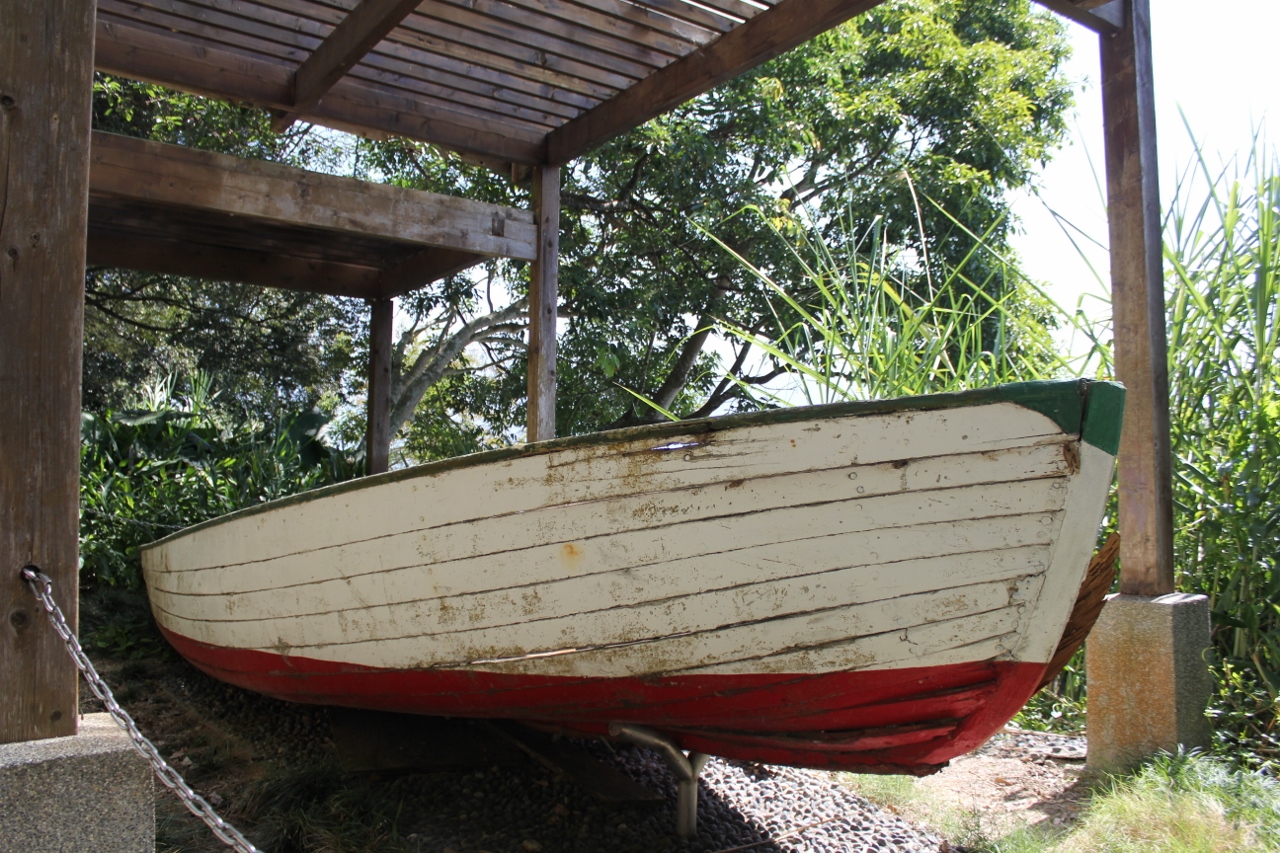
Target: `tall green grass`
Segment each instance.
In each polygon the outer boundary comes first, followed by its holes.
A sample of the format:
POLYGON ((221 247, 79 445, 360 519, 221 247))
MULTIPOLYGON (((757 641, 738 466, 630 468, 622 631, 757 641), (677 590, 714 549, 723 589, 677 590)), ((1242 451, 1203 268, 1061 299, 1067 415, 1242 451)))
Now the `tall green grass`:
MULTIPOLYGON (((773 325, 758 332, 730 322, 719 323, 719 334, 751 343, 773 367, 784 370, 788 382, 763 387, 739 381, 743 395, 760 407, 918 395, 1079 373, 1107 354, 1101 346, 1082 358, 1066 359, 1053 344, 1053 328, 1077 322, 1075 317, 1057 306, 982 234, 973 233, 952 217, 953 226, 972 247, 958 264, 939 263, 925 250, 912 250, 890 239, 900 226, 879 218, 861 230, 850 220, 818 226, 801 211, 791 220, 765 219, 775 238, 786 245, 804 280, 800 286, 781 281, 740 255, 734 255, 755 276, 770 297, 773 325), (834 226, 836 238, 823 237, 834 226)), ((928 246, 926 235, 920 235, 916 245, 928 246)))
POLYGON ((1280 761, 1280 732, 1276 710, 1280 695, 1280 368, 1278 363, 1280 292, 1280 170, 1275 154, 1260 143, 1240 158, 1215 170, 1201 153, 1180 179, 1165 220, 1165 261, 1167 293, 1178 587, 1210 596, 1220 695, 1213 709, 1224 751, 1245 750, 1272 764, 1280 761))

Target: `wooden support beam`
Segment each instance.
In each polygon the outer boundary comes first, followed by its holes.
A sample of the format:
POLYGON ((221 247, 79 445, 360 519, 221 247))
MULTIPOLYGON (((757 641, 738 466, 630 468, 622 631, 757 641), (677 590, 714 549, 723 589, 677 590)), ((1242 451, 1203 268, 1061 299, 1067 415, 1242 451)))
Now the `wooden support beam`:
POLYGON ((560 170, 558 166, 543 166, 533 169, 533 206, 538 225, 538 258, 534 261, 531 273, 529 305, 530 320, 528 364, 528 394, 527 439, 531 442, 555 438, 556 353, 556 325, 558 310, 558 253, 560 198, 560 170))
POLYGON ((392 299, 378 299, 370 302, 370 356, 367 401, 367 426, 366 437, 367 473, 371 475, 386 472, 389 466, 391 403, 391 364, 394 304, 392 299))
POLYGON ((486 255, 532 260, 536 257, 536 229, 530 212, 461 198, 309 172, 281 164, 243 158, 94 131, 90 188, 93 196, 233 215, 268 223, 329 230, 486 255))
POLYGON ((461 271, 484 261, 484 257, 470 253, 445 249, 426 249, 386 269, 380 278, 378 284, 379 292, 385 297, 399 296, 461 271))
POLYGON ((547 163, 562 164, 708 90, 757 66, 879 4, 883 0, 782 0, 769 10, 762 12, 709 44, 663 67, 622 92, 547 134, 547 163))
POLYGON ((301 65, 295 75, 292 88, 294 110, 277 116, 272 123, 272 129, 281 132, 301 114, 309 110, 384 38, 421 4, 424 0, 362 0, 301 65))
POLYGON ((361 298, 375 298, 384 295, 379 269, 328 261, 290 257, 271 252, 194 244, 186 241, 141 237, 137 235, 91 228, 88 237, 87 260, 90 265, 191 277, 217 281, 229 281, 291 290, 361 298))
POLYGON ((1121 591, 1133 595, 1156 596, 1174 591, 1171 455, 1166 325, 1162 267, 1162 244, 1150 30, 1149 0, 1126 0, 1126 28, 1101 40, 1102 78, 1116 376, 1128 389, 1125 419, 1118 458, 1121 591))
POLYGON ((1054 12, 1100 34, 1105 35, 1116 33, 1123 25, 1120 16, 1118 7, 1123 4, 1123 0, 1037 0, 1037 2, 1054 12))
POLYGON ((32 563, 53 579, 57 599, 74 629, 77 620, 80 400, 83 294, 95 8, 93 0, 0 1, 0 399, 5 401, 4 423, 0 431, 0 686, 0 743, 73 735, 77 728, 77 670, 18 572, 32 563))

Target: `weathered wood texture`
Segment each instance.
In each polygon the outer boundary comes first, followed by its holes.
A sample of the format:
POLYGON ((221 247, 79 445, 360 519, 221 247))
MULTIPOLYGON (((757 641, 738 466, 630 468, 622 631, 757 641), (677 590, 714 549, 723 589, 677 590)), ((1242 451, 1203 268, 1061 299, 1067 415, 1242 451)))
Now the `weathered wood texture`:
MULTIPOLYGON (((293 71, 290 64, 223 47, 216 32, 207 39, 147 28, 109 15, 109 3, 100 4, 97 65, 101 70, 221 99, 250 101, 267 108, 286 111, 291 107, 290 89, 293 71)), ((357 133, 383 133, 407 136, 462 151, 470 151, 518 162, 533 163, 541 159, 541 136, 522 125, 503 126, 495 121, 470 116, 447 105, 432 104, 405 94, 401 89, 362 83, 352 77, 340 82, 307 117, 319 123, 357 133)))
POLYGON ((1004 654, 1045 664, 1056 648, 1084 572, 1111 473, 1110 457, 1085 445, 1085 475, 1073 440, 1041 415, 1008 403, 977 409, 763 426, 719 434, 563 450, 400 479, 369 490, 348 490, 195 530, 143 553, 154 610, 164 627, 194 641, 380 667, 425 666, 583 677, 684 673, 821 672, 956 662, 1004 654))
MULTIPOLYGON (((245 249, 156 236, 140 237, 134 232, 90 223, 87 256, 91 265, 201 278, 216 281, 228 281, 307 292, 362 298, 377 298, 384 293, 379 270, 358 264, 285 255, 266 249, 245 249)), ((400 292, 406 292, 432 279, 425 276, 400 292)))
POLYGON ((753 17, 710 44, 653 73, 606 102, 551 132, 547 142, 547 160, 552 163, 567 162, 608 140, 714 87, 879 4, 883 0, 783 0, 774 7, 753 17))
MULTIPOLYGON (((714 0, 434 0, 417 5, 401 0, 100 0, 97 65, 102 70, 223 99, 248 101, 280 113, 283 123, 296 117, 359 133, 403 135, 478 156, 488 165, 565 163, 595 146, 879 4, 883 0, 714 0)), ((1044 5, 1101 33, 1116 30, 1112 6, 1095 0, 1040 0, 1044 5)))
POLYGON ((1127 0, 1127 26, 1123 31, 1101 38, 1104 121, 1116 376, 1129 390, 1118 464, 1121 591, 1127 594, 1153 596, 1174 592, 1170 422, 1155 117, 1148 0, 1127 0))
POLYGON ((502 163, 538 164, 559 163, 871 7, 880 0, 717 0, 708 4, 681 0, 509 0, 439 0, 419 4, 398 0, 100 0, 97 64, 103 70, 224 99, 245 100, 279 112, 282 122, 298 116, 347 131, 405 135, 502 163))
POLYGON ((532 260, 536 253, 535 222, 531 212, 441 195, 329 176, 286 166, 94 132, 90 186, 88 261, 95 264, 373 299, 393 298, 497 254, 532 260))
POLYGON ((93 136, 91 187, 92 196, 242 217, 258 221, 472 252, 483 255, 533 260, 535 226, 528 212, 455 197, 309 172, 284 165, 97 132, 93 136))
POLYGON ((381 299, 370 302, 370 351, 367 402, 367 419, 366 446, 368 474, 378 474, 388 470, 390 445, 391 392, 394 301, 389 299, 381 299))
POLYGON ((71 625, 76 625, 81 352, 94 8, 92 0, 0 2, 0 398, 6 406, 0 435, 0 685, 0 743, 75 734, 77 716, 77 672, 18 571, 32 563, 50 576, 71 625))
MULTIPOLYGON (((422 0, 362 0, 301 65, 295 75, 293 86, 293 106, 300 111, 309 110, 379 42, 422 2, 422 0)), ((294 118, 296 114, 290 113, 272 125, 278 132, 294 118)))
POLYGON ((244 687, 300 700, 431 714, 526 719, 592 735, 614 721, 640 722, 670 732, 684 748, 753 760, 924 773, 987 739, 1030 695, 1054 652, 1078 592, 1110 482, 1118 405, 1083 424, 1059 406, 1084 387, 1060 382, 1032 408, 979 392, 926 408, 850 405, 658 426, 533 444, 422 466, 248 510, 173 536, 143 551, 143 563, 156 619, 177 649, 208 673, 244 687))
POLYGON ((535 167, 533 174, 533 205, 538 228, 538 256, 531 269, 528 368, 528 394, 527 439, 532 442, 555 438, 556 357, 556 339, 558 308, 558 261, 560 198, 560 167, 535 167))
POLYGON ((1105 8, 1111 0, 1039 0, 1035 1, 1053 11, 1100 34, 1107 35, 1114 33, 1121 27, 1120 23, 1113 18, 1113 9, 1105 8))

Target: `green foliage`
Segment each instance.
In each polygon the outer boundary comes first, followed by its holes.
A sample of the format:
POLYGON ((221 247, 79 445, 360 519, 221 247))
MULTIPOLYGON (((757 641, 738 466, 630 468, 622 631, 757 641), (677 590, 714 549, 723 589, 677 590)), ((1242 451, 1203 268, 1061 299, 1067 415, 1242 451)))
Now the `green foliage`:
POLYGON ((761 350, 771 367, 764 375, 789 378, 790 382, 756 385, 729 375, 723 381, 737 381, 743 396, 759 407, 896 397, 965 389, 1062 375, 1074 368, 1057 355, 1047 328, 1070 319, 980 235, 971 235, 975 246, 958 267, 937 256, 918 256, 887 240, 891 229, 879 219, 859 241, 844 231, 837 239, 826 239, 810 219, 793 217, 769 223, 775 240, 787 244, 803 282, 784 286, 741 256, 736 257, 769 290, 772 327, 750 329, 722 320, 724 332, 761 350), (966 274, 973 267, 989 275, 977 283, 966 274))
POLYGON ((1220 761, 1193 754, 1159 755, 1132 777, 1114 779, 1090 805, 1081 827, 1072 837, 1051 848, 1066 853, 1120 853, 1158 851, 1173 853, 1228 853, 1234 851, 1274 851, 1280 849, 1280 786, 1269 776, 1235 769, 1220 761))
POLYGON ((1280 166, 1274 153, 1257 148, 1242 160, 1215 171, 1200 156, 1180 182, 1165 222, 1165 260, 1168 307, 1176 546, 1179 588, 1210 596, 1220 693, 1213 709, 1223 749, 1232 754, 1244 747, 1260 761, 1280 762, 1280 724, 1276 721, 1280 687, 1280 368, 1276 358, 1280 340, 1280 166))
MULTIPOLYGON (((781 282, 795 281, 794 258, 759 219, 732 214, 749 206, 783 217, 806 205, 821 223, 852 216, 859 235, 880 221, 886 240, 959 266, 973 250, 974 238, 933 207, 917 212, 905 172, 921 191, 958 214, 994 247, 1005 244, 1007 190, 1022 185, 1061 137, 1071 88, 1058 69, 1066 51, 1061 23, 1024 0, 995 4, 980 0, 890 2, 602 147, 564 170, 560 285, 566 328, 560 335, 558 433, 573 434, 648 418, 628 390, 663 400, 669 409, 686 413, 714 387, 717 344, 689 337, 704 317, 721 317, 754 330, 770 317, 768 293, 708 236, 708 229, 781 282)), ((94 270, 87 286, 86 398, 94 408, 121 407, 129 389, 177 371, 205 370, 222 377, 227 394, 260 413, 330 401, 338 404, 363 391, 362 360, 367 334, 361 307, 334 299, 174 278, 94 270)), ((412 141, 365 141, 299 124, 281 137, 271 133, 264 112, 100 75, 95 92, 96 128, 499 203, 528 206, 528 186, 412 141)), ((517 329, 491 338, 449 366, 470 374, 454 409, 429 396, 404 445, 429 454, 475 443, 475 423, 502 437, 522 433, 526 367, 517 329)), ((528 265, 494 261, 482 275, 459 275, 399 300, 401 312, 423 331, 401 355, 410 359, 437 339, 526 291, 528 265)), ((991 280, 1001 262, 988 270, 968 269, 975 286, 991 280)))
MULTIPOLYGON (((710 316, 767 336, 777 295, 718 245, 744 256, 784 290, 804 279, 789 242, 776 240, 771 223, 805 207, 833 250, 840 239, 859 240, 878 227, 884 243, 911 250, 952 268, 966 267, 968 281, 978 287, 998 280, 1003 264, 996 255, 975 251, 975 234, 956 226, 945 210, 964 220, 987 244, 1003 251, 1007 228, 1005 192, 1024 183, 1061 136, 1070 87, 1057 69, 1065 52, 1060 23, 1023 3, 937 2, 889 2, 593 152, 570 169, 564 189, 561 286, 572 315, 560 341, 558 432, 568 434, 649 419, 628 389, 686 415, 711 392, 716 375, 713 344, 701 352, 694 331, 710 316), (665 402, 659 393, 691 350, 697 356, 677 395, 665 402), (917 211, 913 190, 940 203, 917 211), (738 215, 750 207, 762 216, 738 215)), ((744 370, 737 377, 750 385, 761 376, 744 370)), ((965 297, 959 287, 943 299, 965 297)))
POLYGON ((1085 733, 1087 720, 1084 649, 1080 648, 1054 680, 1031 698, 1013 719, 1013 723, 1021 728, 1036 731, 1048 731, 1081 735, 1085 733))
MULTIPOLYGON (((101 587, 140 588, 142 583, 137 548, 184 527, 244 507, 355 476, 363 460, 329 448, 317 434, 327 419, 316 411, 263 424, 242 412, 216 407, 209 379, 198 374, 185 395, 178 396, 172 381, 150 387, 134 409, 83 415, 81 466, 81 585, 90 590, 101 587)), ((113 641, 99 631, 103 643, 113 641)))
POLYGON ((1009 832, 997 823, 993 828, 978 812, 958 810, 953 802, 940 799, 911 777, 848 776, 843 781, 861 794, 910 818, 928 822, 968 853, 1261 853, 1280 850, 1280 786, 1268 775, 1235 769, 1225 762, 1199 754, 1159 755, 1130 776, 1095 779, 1092 794, 1078 820, 1060 827, 1046 821, 1009 832))

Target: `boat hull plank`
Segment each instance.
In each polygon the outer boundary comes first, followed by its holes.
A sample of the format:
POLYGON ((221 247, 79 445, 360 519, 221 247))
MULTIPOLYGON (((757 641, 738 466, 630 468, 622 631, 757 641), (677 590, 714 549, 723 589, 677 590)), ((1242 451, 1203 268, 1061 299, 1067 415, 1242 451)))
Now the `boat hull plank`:
POLYGON ((974 411, 966 409, 895 413, 866 424, 819 421, 789 423, 738 431, 665 437, 659 442, 641 440, 571 448, 499 461, 489 466, 433 471, 429 465, 418 479, 383 475, 375 513, 361 490, 339 487, 315 492, 296 502, 283 502, 271 511, 241 511, 225 518, 249 523, 234 533, 223 524, 196 526, 187 535, 166 544, 174 573, 205 567, 226 567, 395 535, 400 532, 612 497, 665 492, 750 477, 761 478, 840 466, 880 464, 973 452, 982 453, 1063 440, 1063 434, 1046 416, 1005 402, 974 411), (433 493, 443 488, 450 492, 447 501, 433 493))
MULTIPOLYGON (((428 565, 300 585, 286 596, 285 589, 247 593, 228 592, 219 597, 219 610, 208 614, 212 622, 274 622, 281 618, 311 617, 317 626, 348 611, 353 598, 372 619, 396 622, 395 608, 410 608, 416 635, 425 627, 432 635, 576 615, 598 609, 641 606, 650 601, 669 601, 708 590, 725 590, 849 566, 851 562, 868 567, 924 557, 999 551, 1031 538, 1047 545, 1052 530, 1042 520, 1055 521, 1065 494, 1042 481, 996 485, 978 492, 966 489, 853 502, 843 507, 823 507, 823 515, 837 514, 836 523, 818 524, 807 507, 677 525, 658 538, 644 532, 520 550, 469 558, 460 565, 428 565), (439 589, 457 587, 439 578, 443 573, 486 580, 473 592, 440 596, 439 589), (1041 519, 1022 520, 1029 514, 1043 514, 1041 519)), ((152 591, 154 606, 174 614, 201 611, 201 599, 156 588, 152 591)))
MULTIPOLYGON (((282 557, 243 564, 168 571, 151 588, 175 593, 225 595, 260 590, 270 594, 295 586, 315 587, 317 559, 344 569, 332 582, 343 584, 364 574, 379 574, 385 583, 396 581, 394 572, 433 565, 432 583, 445 595, 481 591, 474 565, 458 566, 454 577, 445 573, 449 564, 477 556, 499 561, 504 554, 536 546, 562 546, 597 538, 615 538, 631 532, 653 537, 673 526, 726 516, 744 516, 781 509, 812 506, 846 500, 868 501, 857 514, 877 511, 875 499, 900 494, 946 493, 950 489, 981 485, 998 486, 1067 476, 1067 465, 1062 443, 1014 449, 1003 454, 969 454, 912 461, 906 465, 853 466, 761 479, 738 478, 711 485, 731 494, 703 493, 702 487, 664 494, 617 497, 590 504, 540 507, 515 515, 474 519, 457 535, 453 524, 325 547, 317 547, 282 557)), ((492 562, 481 565, 519 585, 518 566, 492 562)), ((578 577, 579 561, 571 559, 565 570, 578 577)), ((901 506, 889 503, 882 512, 903 514, 901 506)), ((422 585, 413 571, 408 582, 417 591, 422 585)), ((563 556, 573 558, 577 553, 565 551, 563 556)), ((812 510, 793 514, 813 516, 812 510)))
POLYGON ((997 661, 860 673, 688 676, 659 678, 589 679, 442 670, 378 670, 303 658, 285 658, 263 652, 214 648, 165 632, 177 649, 208 673, 243 687, 287 700, 450 716, 510 718, 512 708, 520 708, 520 718, 579 734, 603 735, 608 725, 600 720, 644 723, 676 734, 683 747, 744 760, 882 772, 918 772, 944 764, 950 758, 977 747, 1017 711, 1043 672, 1044 665, 997 661), (821 733, 932 722, 947 720, 951 736, 919 744, 908 729, 901 745, 889 740, 870 754, 857 748, 843 750, 805 743, 821 733), (765 750, 750 732, 788 732, 794 705, 811 710, 791 739, 773 738, 765 750), (936 686, 975 681, 986 686, 985 701, 974 703, 970 693, 957 691, 950 696, 936 686))

